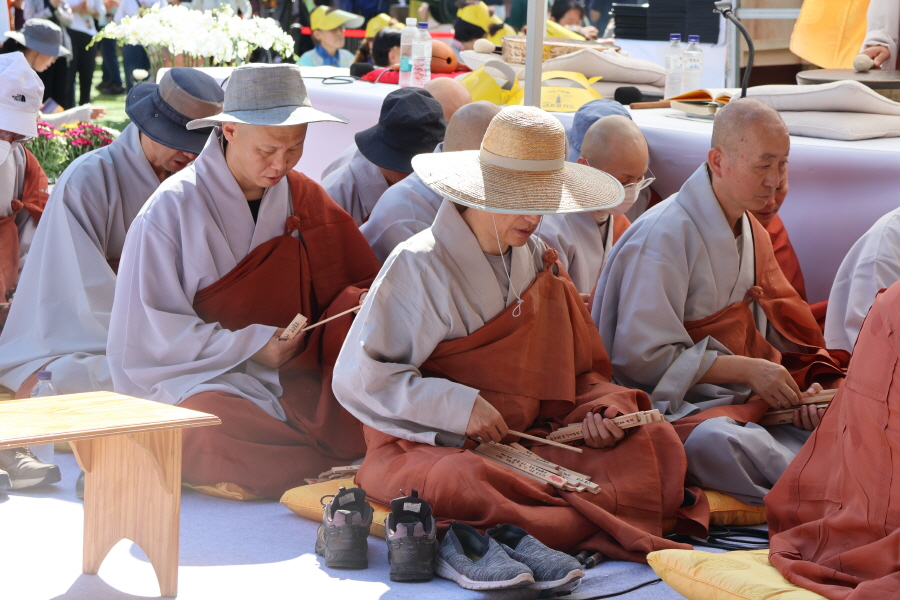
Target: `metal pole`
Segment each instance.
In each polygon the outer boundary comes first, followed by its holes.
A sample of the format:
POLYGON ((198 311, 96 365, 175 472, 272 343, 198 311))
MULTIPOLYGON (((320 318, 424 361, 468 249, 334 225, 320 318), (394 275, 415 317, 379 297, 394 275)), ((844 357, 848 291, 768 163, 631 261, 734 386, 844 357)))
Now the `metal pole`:
POLYGON ((524 100, 524 105, 540 107, 541 99, 541 85, 543 50, 543 45, 545 33, 547 7, 546 0, 529 0, 528 4, 527 25, 524 100))
MULTIPOLYGON (((726 19, 725 21, 727 29, 727 53, 726 76, 726 87, 735 88, 742 86, 740 76, 742 52, 741 43, 741 35, 738 29, 733 23, 726 19)), ((740 0, 733 0, 732 4, 735 14, 739 8, 740 0)))

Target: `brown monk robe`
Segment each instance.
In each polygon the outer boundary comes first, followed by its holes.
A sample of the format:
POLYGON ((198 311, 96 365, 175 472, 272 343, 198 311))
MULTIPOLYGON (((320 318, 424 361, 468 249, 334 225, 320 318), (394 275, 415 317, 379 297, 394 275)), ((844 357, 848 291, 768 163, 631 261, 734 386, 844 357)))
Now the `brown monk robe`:
MULTIPOLYGON (((823 336, 807 304, 799 295, 783 272, 776 258, 766 230, 755 217, 750 216, 755 253, 756 283, 748 292, 744 302, 737 302, 704 319, 684 324, 695 344, 709 336, 714 338, 736 355, 765 359, 783 365, 790 373, 801 390, 806 390, 814 383, 819 383, 826 389, 837 387, 850 360, 850 354, 842 350, 826 350, 823 336), (749 306, 757 300, 770 324, 788 342, 797 346, 796 351, 783 353, 773 347, 759 331, 749 306)), ((678 420, 674 423, 680 437, 685 440, 697 424, 709 418, 727 416, 741 422, 757 422, 771 406, 757 396, 744 404, 715 407, 678 420)))
MULTIPOLYGON (((353 318, 348 315, 311 330, 302 351, 278 370, 283 393, 279 400, 288 420, 279 421, 245 399, 220 392, 204 392, 185 399, 181 406, 217 415, 223 421, 221 426, 185 430, 184 439, 184 479, 196 485, 212 485, 222 482, 237 483, 252 495, 277 498, 286 490, 303 484, 303 479, 361 457, 366 453, 360 423, 335 400, 331 385, 333 366, 353 318)), ((294 214, 286 220, 285 233, 257 247, 223 278, 197 293, 193 304, 197 314, 207 322, 219 322, 223 328, 237 330, 252 324, 286 327, 299 311, 311 324, 359 304, 361 295, 381 266, 352 219, 327 196, 322 188, 298 172, 288 173, 294 214), (291 236, 293 231, 300 232, 300 240, 291 236)))
MULTIPOLYGON (((16 197, 17 189, 13 189, 13 199, 10 206, 11 214, 0 218, 0 303, 5 303, 17 285, 20 262, 20 237, 17 218, 21 210, 27 211, 34 223, 38 224, 48 197, 48 178, 36 158, 27 148, 21 147, 25 160, 24 175, 21 188, 21 197, 16 197)), ((8 315, 8 305, 0 310, 0 329, 5 322, 8 315)), ((18 149, 15 149, 8 160, 13 160, 18 149)), ((14 187, 16 182, 11 183, 14 187)))
MULTIPOLYGON (((397 438, 365 426, 368 452, 356 480, 376 501, 387 502, 402 490, 416 489, 429 501, 442 530, 454 519, 481 529, 508 522, 523 528, 549 546, 562 550, 582 549, 600 552, 613 559, 643 561, 650 550, 687 547, 662 538, 662 519, 678 517, 678 530, 702 535, 708 522, 708 504, 700 489, 685 495, 683 484, 687 464, 681 445, 670 424, 655 424, 628 430, 626 438, 612 449, 583 448, 583 455, 546 445, 532 445, 531 450, 547 460, 588 475, 602 488, 598 495, 560 491, 465 450, 476 445, 469 441, 464 448, 431 446, 397 438), (682 502, 694 506, 681 510, 682 502)), ((598 333, 576 289, 566 275, 554 276, 550 261, 557 261, 557 251, 547 250, 544 269, 522 295, 521 314, 516 317, 514 304, 469 336, 440 343, 421 368, 423 376, 444 378, 474 388, 500 412, 510 429, 542 436, 562 426, 583 421, 586 415, 615 405, 621 414, 651 409, 647 394, 610 384, 611 366, 598 333)), ((512 435, 505 442, 517 441, 512 435)))
POLYGON ((900 349, 896 322, 900 324, 900 284, 895 284, 876 299, 861 330, 845 382, 828 409, 820 424, 765 500, 771 538, 770 561, 789 581, 833 600, 879 600, 897 597, 900 586, 900 504, 896 501, 900 496, 900 463, 896 460, 900 447, 900 349))

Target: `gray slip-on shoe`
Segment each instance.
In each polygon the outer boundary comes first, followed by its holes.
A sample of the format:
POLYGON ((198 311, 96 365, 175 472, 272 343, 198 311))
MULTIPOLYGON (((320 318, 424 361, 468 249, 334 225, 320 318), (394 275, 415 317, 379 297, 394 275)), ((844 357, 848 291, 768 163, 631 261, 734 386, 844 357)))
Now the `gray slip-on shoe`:
POLYGON ((456 582, 463 588, 474 590, 488 590, 530 587, 534 584, 534 577, 529 567, 511 558, 497 542, 482 535, 469 525, 453 522, 440 545, 435 574, 456 582))
POLYGON ((576 581, 585 575, 582 566, 576 558, 565 553, 553 550, 545 545, 522 529, 513 525, 505 524, 486 531, 487 537, 499 543, 511 558, 526 565, 532 570, 535 582, 532 588, 542 590, 556 589, 576 581))

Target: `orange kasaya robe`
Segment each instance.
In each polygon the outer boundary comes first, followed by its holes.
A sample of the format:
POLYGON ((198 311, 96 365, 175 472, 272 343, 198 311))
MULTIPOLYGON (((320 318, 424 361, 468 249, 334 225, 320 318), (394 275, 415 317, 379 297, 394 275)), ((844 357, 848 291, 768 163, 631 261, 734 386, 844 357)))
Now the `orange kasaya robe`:
MULTIPOLYGON (((222 425, 184 431, 183 472, 185 480, 196 485, 212 485, 223 482, 237 484, 255 496, 278 498, 283 492, 336 465, 346 464, 365 455, 365 446, 360 423, 338 403, 330 387, 333 367, 352 320, 351 314, 309 331, 302 351, 279 369, 279 379, 284 392, 280 400, 288 421, 278 421, 244 398, 216 392, 206 392, 187 398, 180 406, 218 415, 222 425)), ((223 278, 197 293, 193 305, 200 318, 233 330, 256 324, 284 327, 300 312, 311 324, 359 304, 360 296, 376 276, 381 265, 350 216, 340 209, 319 186, 300 173, 290 172, 289 179, 294 215, 287 219, 284 234, 257 247, 223 278), (291 236, 292 231, 299 231, 300 239, 291 236)))
MULTIPOLYGON (((804 279, 798 258, 794 250, 786 229, 780 216, 776 214, 770 222, 764 226, 770 237, 776 259, 786 278, 802 299, 808 302, 804 279)), ((824 323, 828 302, 827 300, 810 304, 810 308, 820 328, 824 331, 824 323)))
MULTIPOLYGON (((26 159, 25 174, 22 197, 11 202, 12 214, 6 217, 0 217, 0 302, 6 302, 6 296, 17 286, 20 254, 18 226, 15 221, 17 214, 23 209, 27 210, 36 223, 39 221, 49 196, 48 191, 48 178, 35 157, 27 148, 23 148, 26 159)), ((0 328, 5 321, 8 313, 4 311, 0 317, 0 328)))
MULTIPOLYGON (((769 236, 761 224, 751 214, 750 218, 755 252, 756 285, 749 290, 744 302, 737 302, 706 318, 684 324, 695 344, 710 335, 736 355, 766 359, 784 366, 791 374, 801 390, 806 390, 816 381, 828 389, 837 387, 849 362, 850 355, 844 350, 824 350, 824 338, 809 308, 785 276, 775 256, 769 236), (780 352, 772 346, 758 330, 749 305, 758 300, 772 328, 788 341, 800 346, 801 352, 780 352)), ((715 407, 678 420, 675 425, 681 439, 685 440, 696 425, 709 418, 727 416, 741 422, 757 422, 770 406, 757 395, 744 404, 715 407)))
POLYGON ((882 600, 900 597, 900 465, 900 328, 900 284, 895 284, 875 300, 861 330, 845 382, 828 409, 821 423, 765 500, 771 538, 770 562, 791 582, 834 600, 882 600))
MULTIPOLYGON (((644 561, 648 551, 687 547, 662 538, 662 519, 679 518, 679 529, 703 535, 708 523, 708 505, 702 493, 695 489, 686 509, 683 485, 687 464, 683 446, 669 423, 661 423, 634 428, 614 449, 584 448, 583 455, 545 445, 534 445, 531 450, 554 463, 588 475, 602 488, 599 494, 560 491, 462 448, 433 446, 404 440, 364 427, 368 451, 356 481, 373 499, 384 503, 415 488, 430 504, 442 530, 453 520, 464 522, 482 530, 506 522, 523 528, 549 546, 562 550, 582 549, 598 551, 614 559, 644 561)), ((509 307, 469 336, 440 343, 420 369, 425 376, 446 378, 474 388, 500 412, 510 429, 540 435, 565 425, 582 421, 586 415, 613 405, 623 414, 651 408, 649 397, 643 391, 631 390, 610 383, 611 365, 598 332, 573 283, 564 275, 555 275, 551 266, 558 255, 550 249, 545 256, 546 267, 522 295, 521 315, 514 316, 515 306, 509 307)))

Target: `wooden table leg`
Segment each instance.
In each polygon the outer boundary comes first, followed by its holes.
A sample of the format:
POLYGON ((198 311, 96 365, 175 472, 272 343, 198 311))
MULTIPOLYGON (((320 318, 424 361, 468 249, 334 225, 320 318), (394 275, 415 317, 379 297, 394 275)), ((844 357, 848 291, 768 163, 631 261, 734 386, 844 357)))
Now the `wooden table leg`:
POLYGON ((182 429, 163 430, 111 436, 72 442, 77 461, 85 472, 84 537, 83 573, 96 574, 109 551, 120 539, 129 539, 140 546, 148 557, 156 573, 162 597, 176 597, 177 591, 180 522, 182 429))

